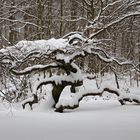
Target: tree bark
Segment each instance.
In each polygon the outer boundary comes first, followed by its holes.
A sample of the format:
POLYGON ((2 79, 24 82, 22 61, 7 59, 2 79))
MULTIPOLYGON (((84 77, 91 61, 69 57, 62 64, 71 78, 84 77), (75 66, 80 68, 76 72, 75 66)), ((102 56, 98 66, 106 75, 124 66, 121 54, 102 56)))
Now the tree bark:
POLYGON ((53 106, 54 108, 55 106, 59 100, 61 94, 65 86, 61 85, 59 85, 53 84, 52 96, 55 102, 55 104, 53 106))

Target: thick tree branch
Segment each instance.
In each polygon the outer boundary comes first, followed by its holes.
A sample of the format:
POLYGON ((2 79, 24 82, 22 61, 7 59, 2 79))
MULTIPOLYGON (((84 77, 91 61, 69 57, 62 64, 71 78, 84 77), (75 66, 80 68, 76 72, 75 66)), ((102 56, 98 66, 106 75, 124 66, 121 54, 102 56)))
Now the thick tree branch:
POLYGON ((75 95, 71 100, 64 102, 60 103, 62 102, 58 102, 56 105, 56 110, 54 111, 59 112, 63 112, 63 110, 68 109, 74 109, 79 107, 79 104, 82 99, 87 96, 102 96, 104 92, 108 92, 112 94, 114 94, 118 96, 118 99, 122 106, 123 105, 124 105, 126 101, 130 102, 134 102, 140 104, 140 97, 139 95, 129 94, 125 94, 121 93, 118 89, 110 87, 104 87, 102 88, 97 90, 93 89, 88 90, 84 90, 77 93, 75 95))
POLYGON ((14 74, 17 75, 25 75, 30 73, 34 71, 40 71, 47 70, 51 68, 58 68, 59 66, 55 63, 51 63, 53 64, 43 65, 36 65, 29 67, 28 67, 23 70, 19 71, 13 69, 13 68, 9 70, 14 74))

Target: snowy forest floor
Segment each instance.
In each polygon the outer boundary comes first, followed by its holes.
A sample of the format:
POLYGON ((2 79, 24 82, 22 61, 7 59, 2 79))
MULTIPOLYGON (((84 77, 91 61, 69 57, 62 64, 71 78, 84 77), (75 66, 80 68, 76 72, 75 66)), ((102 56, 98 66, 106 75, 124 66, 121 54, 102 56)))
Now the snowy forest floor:
MULTIPOLYGON (((32 111, 27 107, 24 111, 22 108, 21 103, 17 103, 9 104, 5 102, 4 103, 0 102, 0 140, 140 140, 140 105, 132 104, 128 103, 127 105, 122 106, 118 101, 116 95, 111 95, 106 93, 106 95, 102 97, 85 97, 80 103, 80 107, 74 110, 65 110, 64 113, 58 113, 51 109, 46 106, 46 102, 44 102, 39 105, 33 105, 34 110, 32 111)), ((139 94, 140 87, 136 87, 136 82, 133 87, 129 88, 129 81, 127 77, 126 80, 119 80, 120 85, 126 92, 128 87, 130 91, 130 93, 139 94)), ((114 81, 114 76, 110 76, 106 75, 103 80, 103 83, 116 86, 115 79, 114 81)), ((96 82, 93 80, 84 80, 84 86, 88 88, 91 86, 96 86, 96 82)), ((69 97, 68 87, 62 96, 62 100, 69 97)))
POLYGON ((96 100, 90 99, 92 100, 84 100, 80 103, 80 107, 78 109, 67 111, 64 113, 57 113, 52 110, 38 110, 30 111, 28 110, 22 111, 19 105, 14 105, 14 109, 12 108, 6 109, 6 106, 1 103, 0 106, 1 110, 0 111, 0 139, 3 140, 139 140, 140 134, 140 106, 136 105, 129 105, 121 106, 118 101, 114 99, 108 100, 96 100))

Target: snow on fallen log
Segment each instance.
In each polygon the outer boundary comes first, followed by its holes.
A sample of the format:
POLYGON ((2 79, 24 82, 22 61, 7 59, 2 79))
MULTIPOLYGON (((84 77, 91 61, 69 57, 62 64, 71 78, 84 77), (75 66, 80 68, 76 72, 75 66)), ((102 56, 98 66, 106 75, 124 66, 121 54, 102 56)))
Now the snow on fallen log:
POLYGON ((126 93, 114 87, 108 86, 104 86, 99 89, 92 89, 92 88, 87 90, 83 90, 76 93, 74 97, 69 100, 65 100, 59 101, 56 105, 56 110, 54 111, 59 112, 63 112, 64 109, 74 109, 79 107, 79 104, 82 99, 87 96, 102 96, 104 92, 108 92, 112 94, 114 94, 118 96, 118 100, 122 106, 123 105, 124 105, 126 101, 130 102, 134 102, 140 104, 140 95, 138 95, 126 93))

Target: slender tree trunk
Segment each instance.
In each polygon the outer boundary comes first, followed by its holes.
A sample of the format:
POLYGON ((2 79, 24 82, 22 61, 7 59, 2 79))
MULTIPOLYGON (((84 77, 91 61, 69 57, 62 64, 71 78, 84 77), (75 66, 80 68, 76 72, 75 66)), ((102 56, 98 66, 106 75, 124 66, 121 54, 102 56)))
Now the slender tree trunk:
POLYGON ((10 16, 9 19, 11 20, 10 22, 9 31, 9 41, 11 44, 12 46, 16 40, 16 32, 14 28, 16 26, 12 24, 14 23, 12 22, 11 21, 14 20, 15 20, 15 16, 14 15, 15 9, 13 7, 15 6, 15 2, 13 1, 12 1, 10 10, 9 11, 10 16))
POLYGON ((37 39, 42 39, 43 37, 43 29, 44 23, 43 19, 44 11, 44 6, 42 1, 40 0, 37 1, 38 6, 37 13, 38 21, 37 19, 37 24, 39 27, 37 28, 38 36, 37 34, 37 39))
POLYGON ((63 4, 63 0, 61 0, 60 11, 61 20, 60 23, 60 38, 63 34, 63 9, 64 5, 63 4))

